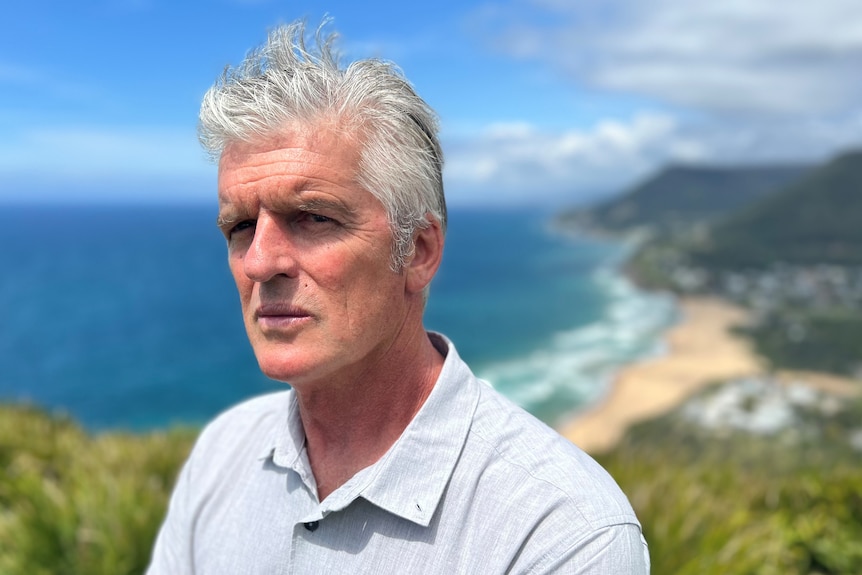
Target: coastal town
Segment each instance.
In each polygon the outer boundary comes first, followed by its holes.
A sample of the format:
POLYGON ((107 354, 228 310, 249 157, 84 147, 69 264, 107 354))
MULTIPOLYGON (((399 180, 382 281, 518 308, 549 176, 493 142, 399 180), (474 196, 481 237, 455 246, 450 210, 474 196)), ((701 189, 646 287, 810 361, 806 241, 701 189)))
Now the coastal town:
POLYGON ((831 264, 819 264, 804 266, 776 262, 763 269, 713 271, 686 262, 681 254, 666 249, 662 254, 655 256, 651 263, 658 267, 657 272, 666 278, 668 289, 682 295, 713 294, 750 308, 757 315, 767 315, 781 309, 798 306, 819 310, 842 309, 862 309, 862 266, 842 266, 831 264))

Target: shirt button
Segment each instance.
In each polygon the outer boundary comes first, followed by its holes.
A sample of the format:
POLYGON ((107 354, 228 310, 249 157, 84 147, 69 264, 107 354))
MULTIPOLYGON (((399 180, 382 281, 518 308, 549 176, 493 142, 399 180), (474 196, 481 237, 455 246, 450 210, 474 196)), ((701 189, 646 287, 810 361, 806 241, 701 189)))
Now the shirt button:
POLYGON ((304 523, 304 526, 308 531, 313 532, 319 527, 319 522, 317 521, 313 521, 315 522, 310 522, 304 523))

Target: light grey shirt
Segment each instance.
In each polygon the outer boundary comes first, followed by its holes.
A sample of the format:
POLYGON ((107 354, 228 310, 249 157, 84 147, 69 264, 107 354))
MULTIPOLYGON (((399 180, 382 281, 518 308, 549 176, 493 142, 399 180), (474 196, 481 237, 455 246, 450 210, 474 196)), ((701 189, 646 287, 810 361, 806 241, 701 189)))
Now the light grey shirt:
POLYGON ((320 503, 305 448, 305 439, 293 390, 255 398, 225 412, 204 429, 181 473, 153 552, 150 575, 208 574, 341 573, 454 574, 539 573, 640 574, 649 572, 649 556, 640 526, 625 496, 606 472, 585 453, 475 377, 448 340, 431 333, 435 346, 447 355, 443 370, 430 396, 399 439, 379 461, 358 473, 320 503))

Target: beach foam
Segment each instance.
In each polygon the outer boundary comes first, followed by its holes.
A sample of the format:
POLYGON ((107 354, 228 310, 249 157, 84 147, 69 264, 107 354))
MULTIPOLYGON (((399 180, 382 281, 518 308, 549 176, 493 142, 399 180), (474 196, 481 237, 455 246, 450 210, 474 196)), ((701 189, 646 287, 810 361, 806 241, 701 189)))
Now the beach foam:
POLYGON ((494 362, 479 369, 478 375, 492 383, 496 388, 517 403, 546 421, 553 423, 574 411, 598 400, 606 393, 617 370, 634 360, 663 352, 660 335, 675 320, 676 312, 672 297, 640 291, 620 273, 615 259, 595 272, 592 279, 599 290, 605 294, 604 308, 598 321, 553 334, 538 350, 503 361, 494 362))

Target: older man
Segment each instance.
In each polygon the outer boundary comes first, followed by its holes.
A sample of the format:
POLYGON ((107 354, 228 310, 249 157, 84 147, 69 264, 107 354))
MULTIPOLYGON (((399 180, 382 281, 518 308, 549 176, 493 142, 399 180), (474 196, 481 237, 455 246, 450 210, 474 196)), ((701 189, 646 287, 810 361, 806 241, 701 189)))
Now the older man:
POLYGON ((248 401, 222 414, 203 431, 179 478, 154 550, 150 574, 377 573, 647 573, 650 563, 638 521, 613 480, 589 457, 475 377, 445 337, 424 331, 422 318, 427 290, 442 258, 446 217, 435 115, 392 65, 369 59, 341 68, 330 50, 330 39, 318 36, 316 49, 306 48, 302 23, 280 27, 236 69, 228 70, 204 98, 200 121, 201 140, 219 162, 219 226, 226 237, 230 268, 238 288, 246 329, 262 371, 271 378, 290 383, 292 389, 248 401))

